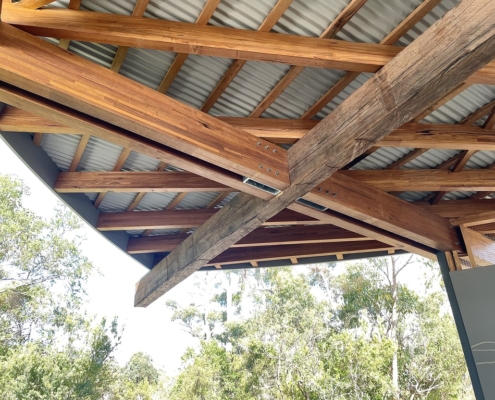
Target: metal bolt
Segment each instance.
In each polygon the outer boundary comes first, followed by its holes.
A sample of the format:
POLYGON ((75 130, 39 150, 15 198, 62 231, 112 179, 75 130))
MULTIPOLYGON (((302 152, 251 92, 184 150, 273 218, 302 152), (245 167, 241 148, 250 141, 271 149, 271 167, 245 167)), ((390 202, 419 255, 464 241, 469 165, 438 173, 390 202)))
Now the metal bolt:
POLYGON ((261 170, 263 167, 263 165, 260 164, 259 167, 261 170))
POLYGON ((337 197, 337 193, 333 193, 332 195, 333 197, 337 197))
POLYGON ((328 195, 330 192, 327 190, 325 193, 328 195))
POLYGON ((278 151, 275 149, 274 148, 273 153, 276 153, 278 151))
POLYGON ((455 245, 459 245, 459 242, 455 242, 455 245))
POLYGON ((318 187, 318 191, 320 191, 321 193, 322 189, 321 186, 319 189, 318 187))
POLYGON ((261 142, 258 141, 257 144, 258 146, 261 145, 261 142))
POLYGON ((279 171, 276 171, 276 175, 279 175, 279 171))
POLYGON ((269 167, 267 171, 270 172, 271 172, 271 169, 269 167))
POLYGON ((265 149, 269 149, 269 146, 267 145, 266 144, 265 149))

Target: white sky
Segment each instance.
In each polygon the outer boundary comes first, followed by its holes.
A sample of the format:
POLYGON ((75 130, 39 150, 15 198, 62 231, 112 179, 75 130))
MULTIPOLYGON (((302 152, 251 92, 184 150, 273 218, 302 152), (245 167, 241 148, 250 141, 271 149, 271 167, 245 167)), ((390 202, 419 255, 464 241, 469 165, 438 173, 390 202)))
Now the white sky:
MULTIPOLYGON (((82 247, 83 254, 93 261, 100 273, 92 276, 89 281, 87 310, 90 314, 111 319, 115 316, 119 316, 119 322, 125 326, 122 342, 116 353, 117 360, 123 365, 134 352, 142 351, 151 355, 157 365, 165 369, 168 374, 173 374, 180 365, 180 359, 187 347, 196 344, 194 340, 175 323, 170 322, 171 312, 165 306, 166 299, 174 299, 180 302, 186 302, 187 291, 192 282, 187 280, 176 287, 148 308, 133 308, 134 284, 146 273, 146 269, 108 241, 91 227, 84 223, 82 232, 87 238, 82 247)), ((30 189, 31 195, 25 201, 24 205, 43 217, 50 218, 57 203, 57 196, 40 181, 32 172, 11 150, 0 138, 0 173, 14 175, 22 179, 30 189)))

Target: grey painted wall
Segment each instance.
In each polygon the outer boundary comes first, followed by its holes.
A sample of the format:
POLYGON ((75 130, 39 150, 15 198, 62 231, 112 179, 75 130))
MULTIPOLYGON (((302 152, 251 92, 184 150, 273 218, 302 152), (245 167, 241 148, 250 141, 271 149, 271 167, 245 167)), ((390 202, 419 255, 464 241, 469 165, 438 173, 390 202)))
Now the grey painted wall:
POLYGON ((453 272, 450 275, 469 343, 485 399, 495 399, 495 266, 485 267, 453 272))

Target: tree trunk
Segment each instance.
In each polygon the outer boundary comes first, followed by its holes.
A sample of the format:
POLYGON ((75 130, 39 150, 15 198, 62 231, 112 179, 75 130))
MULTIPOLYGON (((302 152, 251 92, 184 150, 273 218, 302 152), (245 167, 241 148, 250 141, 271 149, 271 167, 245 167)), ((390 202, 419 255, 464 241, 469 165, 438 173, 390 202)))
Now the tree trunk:
POLYGON ((398 351, 397 328, 398 319, 397 308, 397 275, 398 273, 396 269, 395 259, 392 257, 390 257, 391 261, 392 272, 391 281, 391 296, 392 300, 391 311, 390 339, 392 340, 395 345, 394 348, 394 352, 392 362, 392 384, 395 392, 394 397, 399 400, 398 363, 398 351))

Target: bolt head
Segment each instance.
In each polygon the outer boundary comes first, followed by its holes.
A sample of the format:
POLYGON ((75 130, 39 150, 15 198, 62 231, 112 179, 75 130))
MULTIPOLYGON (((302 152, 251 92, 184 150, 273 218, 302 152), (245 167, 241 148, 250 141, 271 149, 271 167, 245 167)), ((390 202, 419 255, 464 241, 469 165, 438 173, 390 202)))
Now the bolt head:
POLYGON ((263 167, 263 165, 260 164, 259 167, 261 170, 263 167))

